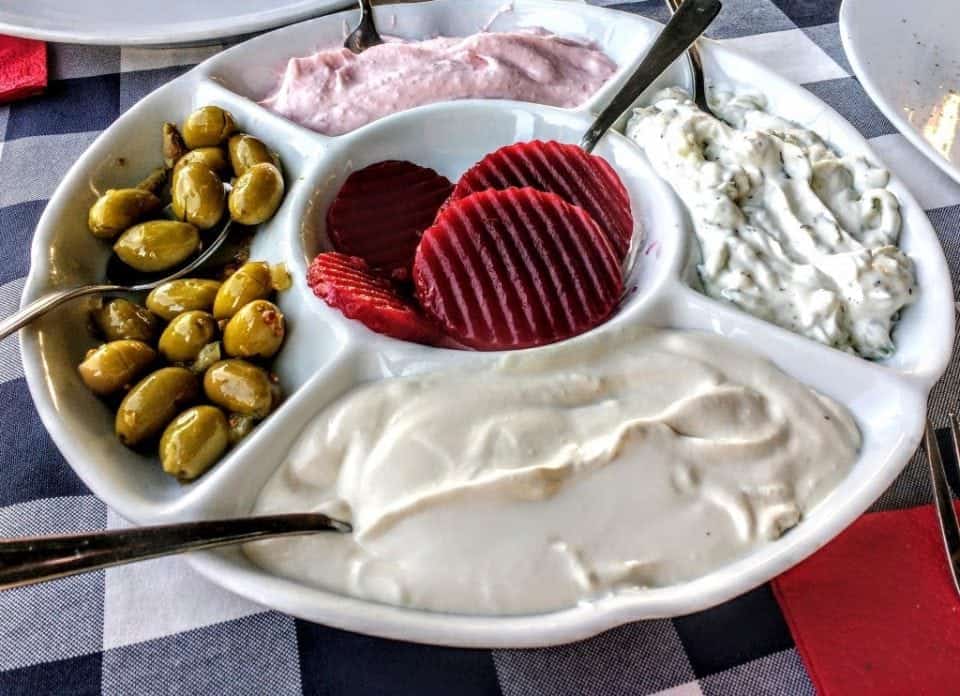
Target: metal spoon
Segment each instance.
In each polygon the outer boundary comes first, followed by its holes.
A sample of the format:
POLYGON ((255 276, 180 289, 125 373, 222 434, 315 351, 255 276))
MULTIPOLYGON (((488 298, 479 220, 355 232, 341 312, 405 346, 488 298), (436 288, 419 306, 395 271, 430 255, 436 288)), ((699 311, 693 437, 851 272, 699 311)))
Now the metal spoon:
POLYGON ((96 294, 110 294, 149 291, 166 282, 180 278, 195 270, 207 261, 222 245, 228 236, 232 223, 228 221, 207 248, 189 263, 173 273, 157 277, 160 274, 146 274, 138 273, 120 261, 116 254, 112 254, 108 262, 106 274, 108 282, 61 289, 47 294, 31 302, 9 317, 0 322, 0 341, 63 303, 76 298, 96 294))
MULTIPOLYGON (((694 82, 693 97, 695 103, 702 111, 715 117, 708 104, 705 82, 705 77, 701 55, 695 43, 689 47, 687 51, 687 56, 694 82)), ((665 0, 665 3, 672 13, 676 13, 679 10, 682 0, 665 0)))
POLYGON ((360 20, 357 26, 346 38, 343 46, 354 53, 360 53, 372 46, 384 43, 376 27, 370 0, 359 0, 360 14, 360 20))
POLYGON ((0 539, 0 590, 42 582, 62 577, 167 555, 275 537, 325 532, 349 533, 353 530, 350 524, 319 514, 287 514, 143 527, 86 534, 0 539))
POLYGON ((640 64, 607 106, 596 118, 581 140, 580 147, 590 153, 602 137, 617 120, 666 69, 695 42, 718 14, 722 6, 718 0, 685 0, 658 36, 640 64))

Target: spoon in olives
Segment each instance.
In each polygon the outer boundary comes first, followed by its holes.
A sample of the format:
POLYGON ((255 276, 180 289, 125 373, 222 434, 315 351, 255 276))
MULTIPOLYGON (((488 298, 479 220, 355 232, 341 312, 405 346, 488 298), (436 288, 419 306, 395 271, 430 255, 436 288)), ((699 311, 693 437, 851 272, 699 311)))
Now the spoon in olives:
POLYGON ((0 341, 60 305, 70 300, 89 295, 147 292, 166 282, 183 277, 199 268, 221 247, 228 237, 231 229, 231 221, 227 220, 217 235, 201 253, 193 258, 189 263, 172 273, 154 274, 146 274, 135 271, 120 260, 115 253, 111 254, 106 270, 107 282, 61 289, 49 293, 31 302, 12 315, 0 321, 0 341))

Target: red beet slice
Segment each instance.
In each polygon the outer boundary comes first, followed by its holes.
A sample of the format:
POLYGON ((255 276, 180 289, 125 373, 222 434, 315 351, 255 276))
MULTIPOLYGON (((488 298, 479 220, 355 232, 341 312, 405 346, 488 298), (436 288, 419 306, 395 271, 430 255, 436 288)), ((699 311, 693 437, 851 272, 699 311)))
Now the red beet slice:
POLYGON ((334 252, 320 253, 309 266, 306 280, 314 293, 332 307, 338 309, 347 317, 359 321, 372 330, 397 339, 432 344, 442 339, 439 330, 419 312, 413 303, 402 298, 389 280, 373 274, 368 266, 362 259, 334 252))
POLYGON ((577 146, 553 141, 532 141, 506 146, 486 156, 463 175, 451 195, 452 201, 480 191, 513 187, 527 187, 556 194, 569 203, 581 207, 594 218, 604 232, 609 236, 620 259, 625 258, 633 235, 633 218, 628 194, 621 180, 609 164, 602 158, 589 154, 577 146))
POLYGON ((364 259, 371 268, 383 274, 402 280, 407 278, 421 234, 435 219, 438 209, 451 193, 453 186, 450 181, 433 170, 405 161, 390 160, 371 165, 353 173, 347 178, 327 212, 327 232, 335 251, 364 259))
POLYGON ((619 257, 607 237, 589 214, 555 195, 530 188, 483 191, 450 203, 439 215, 435 224, 423 233, 412 271, 417 294, 422 306, 454 339, 468 346, 484 350, 521 348, 544 344, 570 337, 596 326, 609 316, 621 296, 623 288, 619 257))

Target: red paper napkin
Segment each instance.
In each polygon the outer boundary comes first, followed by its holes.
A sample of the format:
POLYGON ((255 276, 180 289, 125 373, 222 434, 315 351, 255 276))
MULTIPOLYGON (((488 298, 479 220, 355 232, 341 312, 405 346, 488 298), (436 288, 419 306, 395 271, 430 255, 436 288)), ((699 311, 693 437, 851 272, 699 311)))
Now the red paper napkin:
POLYGON ((952 586, 935 510, 929 506, 865 515, 821 551, 773 581, 773 589, 819 694, 830 696, 868 694, 872 696, 960 694, 960 600, 952 586))
POLYGON ((47 86, 47 64, 46 47, 45 42, 0 35, 0 104, 27 97, 42 91, 47 86))

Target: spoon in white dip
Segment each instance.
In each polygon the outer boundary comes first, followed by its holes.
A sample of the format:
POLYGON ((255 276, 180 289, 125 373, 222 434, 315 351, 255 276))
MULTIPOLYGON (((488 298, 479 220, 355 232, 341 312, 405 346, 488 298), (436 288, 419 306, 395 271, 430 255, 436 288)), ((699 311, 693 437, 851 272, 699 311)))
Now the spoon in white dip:
POLYGON ((580 141, 580 147, 590 153, 603 136, 622 114, 629 109, 640 96, 676 59, 690 48, 718 14, 722 6, 718 0, 685 0, 658 36, 640 64, 597 117, 580 141))
MULTIPOLYGON (((711 116, 715 116, 708 104, 703 66, 702 57, 695 43, 689 47, 687 51, 687 56, 690 66, 693 79, 693 92, 692 96, 697 106, 703 111, 711 116)), ((681 6, 681 0, 664 0, 672 14, 678 12, 681 6)))
POLYGON ((324 532, 348 533, 353 530, 350 524, 316 513, 272 515, 222 520, 213 520, 82 534, 0 539, 0 590, 13 588, 123 564, 182 552, 205 549, 275 537, 324 532))

